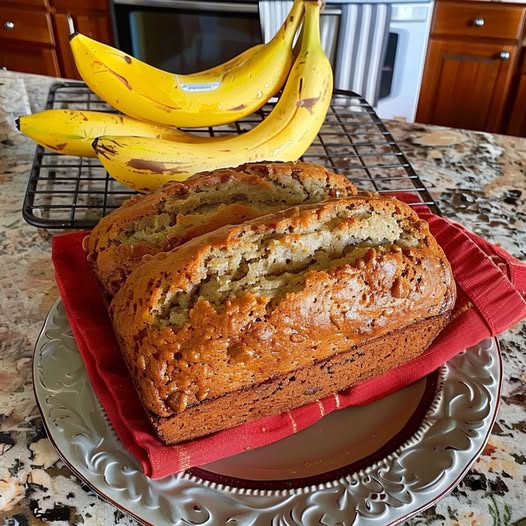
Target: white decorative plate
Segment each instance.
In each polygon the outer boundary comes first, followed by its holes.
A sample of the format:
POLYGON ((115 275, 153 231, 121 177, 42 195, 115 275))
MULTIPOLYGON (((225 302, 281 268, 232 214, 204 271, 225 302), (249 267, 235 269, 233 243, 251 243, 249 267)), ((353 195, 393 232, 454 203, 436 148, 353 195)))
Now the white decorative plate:
POLYGON ((146 524, 236 525, 265 526, 271 525, 385 525, 396 524, 421 511, 452 490, 481 452, 488 438, 496 415, 501 383, 501 363, 497 341, 491 338, 456 356, 435 374, 366 407, 349 408, 330 414, 306 430, 269 446, 219 461, 185 473, 154 480, 143 475, 135 458, 122 447, 93 392, 59 299, 50 311, 36 345, 33 368, 35 393, 49 437, 64 461, 77 475, 105 499, 146 524))

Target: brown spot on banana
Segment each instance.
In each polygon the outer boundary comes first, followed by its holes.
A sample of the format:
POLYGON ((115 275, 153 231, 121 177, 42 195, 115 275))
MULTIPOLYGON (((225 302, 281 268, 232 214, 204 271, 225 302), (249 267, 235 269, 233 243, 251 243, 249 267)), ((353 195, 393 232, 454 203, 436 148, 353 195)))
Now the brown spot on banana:
POLYGON ((162 174, 163 173, 175 174, 186 173, 186 171, 174 168, 168 167, 165 163, 157 161, 151 161, 138 158, 132 159, 126 162, 126 165, 131 168, 138 170, 148 171, 149 172, 162 174))
MULTIPOLYGON (((89 119, 85 114, 84 112, 80 111, 79 114, 79 116, 81 116, 83 121, 88 121, 89 119)), ((71 115, 74 115, 73 111, 72 113, 71 111, 71 115)))
POLYGON ((99 61, 95 61, 93 65, 98 65, 102 67, 102 69, 106 69, 106 71, 113 75, 121 82, 125 85, 127 89, 132 90, 132 87, 128 81, 125 77, 117 73, 113 70, 112 69, 107 67, 103 62, 99 61))
POLYGON ((241 104, 237 106, 229 109, 228 111, 239 111, 245 108, 246 106, 245 104, 241 104))
POLYGON ((45 147, 51 150, 56 150, 60 151, 67 147, 67 142, 63 143, 62 143, 55 145, 45 145, 45 147))
POLYGON ((120 81, 125 85, 128 90, 132 91, 132 87, 128 80, 123 76, 110 69, 107 70, 113 75, 120 81))
POLYGON ((123 57, 124 61, 128 64, 131 64, 132 63, 132 59, 127 55, 124 55, 123 57))
POLYGON ((313 109, 316 104, 320 99, 320 96, 316 97, 312 97, 298 100, 296 103, 296 106, 306 108, 312 115, 313 111, 313 109))

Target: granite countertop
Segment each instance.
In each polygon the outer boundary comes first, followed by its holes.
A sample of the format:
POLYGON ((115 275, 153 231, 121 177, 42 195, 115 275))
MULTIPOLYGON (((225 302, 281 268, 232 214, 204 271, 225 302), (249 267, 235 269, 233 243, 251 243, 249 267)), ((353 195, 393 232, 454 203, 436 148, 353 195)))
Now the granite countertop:
MULTIPOLYGON (((34 345, 49 309, 59 296, 50 259, 50 243, 54 232, 25 224, 21 210, 35 145, 15 130, 14 121, 18 115, 43 110, 49 87, 57 79, 0 71, 0 182, 2 186, 0 217, 0 408, 0 524, 50 524, 136 524, 134 520, 100 498, 76 477, 60 459, 47 437, 35 400, 32 385, 32 357, 34 345)), ((481 236, 503 247, 516 257, 526 261, 526 139, 390 121, 388 127, 445 216, 457 220, 481 236)), ((479 458, 454 490, 431 507, 408 521, 406 525, 526 525, 526 409, 526 325, 523 321, 499 336, 503 362, 502 398, 497 418, 487 445, 479 458)))

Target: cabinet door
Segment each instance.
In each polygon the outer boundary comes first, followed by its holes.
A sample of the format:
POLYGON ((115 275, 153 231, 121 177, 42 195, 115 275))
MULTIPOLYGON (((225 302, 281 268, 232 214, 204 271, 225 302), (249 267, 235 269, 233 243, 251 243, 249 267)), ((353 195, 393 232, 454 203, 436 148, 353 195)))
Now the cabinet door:
POLYGON ((0 5, 0 38, 23 42, 29 42, 37 44, 54 45, 53 33, 50 16, 47 12, 27 8, 23 9, 0 5))
POLYGON ((436 2, 431 31, 434 36, 445 35, 450 37, 465 38, 473 38, 478 40, 490 38, 495 38, 517 40, 521 37, 522 26, 526 11, 521 4, 505 4, 493 2, 462 2, 455 0, 451 2, 443 1, 436 2))
POLYGON ((509 124, 506 131, 507 134, 523 137, 526 137, 526 73, 521 75, 518 87, 510 114, 509 124))
POLYGON ((112 39, 111 24, 108 14, 97 12, 90 13, 86 12, 81 14, 59 13, 55 14, 56 41, 60 56, 62 72, 65 78, 80 79, 71 51, 69 43, 69 36, 72 31, 84 34, 94 39, 112 45, 112 39))
POLYGON ((38 45, 23 45, 15 44, 0 40, 0 68, 7 68, 8 70, 52 76, 56 77, 60 76, 60 72, 56 54, 54 48, 45 47, 38 45))
POLYGON ((108 12, 109 8, 109 0, 75 0, 73 3, 72 0, 53 0, 53 4, 56 10, 63 12, 67 12, 73 9, 80 10, 98 11, 103 12, 108 12))
POLYGON ((430 39, 416 120, 421 122, 454 127, 498 132, 502 131, 505 105, 516 59, 516 47, 490 43, 464 42, 452 40, 430 39))

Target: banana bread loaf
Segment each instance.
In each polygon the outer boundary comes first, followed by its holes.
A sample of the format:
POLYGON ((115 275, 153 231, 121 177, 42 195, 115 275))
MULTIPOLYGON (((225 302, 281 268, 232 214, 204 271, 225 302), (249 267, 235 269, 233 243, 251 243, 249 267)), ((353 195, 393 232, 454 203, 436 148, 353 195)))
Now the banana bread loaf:
POLYGON ((344 176, 333 173, 322 166, 299 162, 259 162, 197 174, 183 183, 176 182, 170 183, 146 195, 132 197, 119 208, 101 220, 86 239, 84 247, 88 254, 88 261, 103 287, 110 297, 115 294, 130 273, 141 261, 145 255, 169 250, 198 235, 208 232, 226 224, 238 224, 250 219, 300 204, 318 202, 328 198, 356 195, 356 189, 344 176))
POLYGON ((204 236, 194 238, 171 252, 159 253, 133 271, 110 305, 110 313, 119 344, 141 399, 159 438, 167 445, 188 440, 270 414, 279 413, 323 397, 384 372, 423 353, 447 321, 455 299, 455 286, 449 263, 425 224, 410 207, 393 198, 358 196, 311 205, 303 205, 233 226, 222 227, 204 236))

